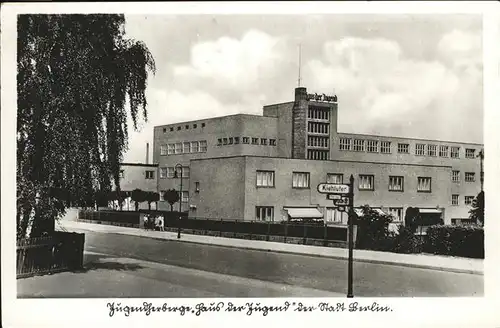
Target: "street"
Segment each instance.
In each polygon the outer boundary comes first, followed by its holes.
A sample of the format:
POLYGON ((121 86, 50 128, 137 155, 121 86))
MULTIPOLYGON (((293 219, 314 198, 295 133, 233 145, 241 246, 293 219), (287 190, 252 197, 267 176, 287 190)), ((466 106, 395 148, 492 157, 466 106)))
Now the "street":
MULTIPOLYGON (((73 288, 79 288, 79 297, 239 297, 318 296, 341 296, 346 294, 347 286, 347 262, 344 260, 231 248, 123 235, 98 233, 86 231, 85 241, 86 254, 85 265, 88 274, 99 269, 103 273, 98 277, 107 283, 118 284, 124 292, 119 295, 108 295, 111 291, 82 283, 73 288), (155 284, 151 280, 157 281, 163 288, 154 288, 155 284), (149 285, 142 283, 149 280, 149 285)), ((354 262, 354 296, 375 297, 426 296, 483 296, 483 275, 477 275, 381 264, 354 262)), ((18 296, 42 295, 46 297, 68 297, 67 291, 55 290, 43 293, 34 291, 34 286, 29 282, 45 277, 35 277, 18 280, 18 296)), ((51 277, 60 276, 61 280, 68 279, 72 273, 59 273, 51 277)))

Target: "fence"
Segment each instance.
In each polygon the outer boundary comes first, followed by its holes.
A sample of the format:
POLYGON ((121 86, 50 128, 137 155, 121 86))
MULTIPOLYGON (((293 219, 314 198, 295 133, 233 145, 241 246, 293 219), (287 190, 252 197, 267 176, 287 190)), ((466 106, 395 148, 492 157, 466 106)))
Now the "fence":
POLYGON ((83 264, 83 252, 85 235, 83 234, 55 231, 52 235, 42 237, 22 239, 17 240, 17 256, 16 277, 20 278, 35 275, 82 268, 83 264))
POLYGON ((139 227, 140 219, 140 212, 124 211, 105 211, 83 210, 79 210, 78 215, 78 220, 82 221, 93 222, 106 222, 115 223, 121 225, 135 227, 139 227))

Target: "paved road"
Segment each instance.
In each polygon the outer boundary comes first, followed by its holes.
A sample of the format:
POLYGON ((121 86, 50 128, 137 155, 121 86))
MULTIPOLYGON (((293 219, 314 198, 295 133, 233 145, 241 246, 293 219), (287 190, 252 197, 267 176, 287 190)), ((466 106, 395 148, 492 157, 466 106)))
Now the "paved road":
MULTIPOLYGON (((196 279, 183 279, 182 267, 224 275, 228 287, 220 289, 218 293, 230 297, 238 297, 243 295, 231 286, 231 276, 284 285, 289 285, 311 289, 346 294, 347 262, 344 260, 330 259, 297 255, 228 248, 211 245, 204 245, 123 235, 86 232, 86 250, 111 255, 122 258, 128 258, 165 264, 178 271, 170 278, 164 275, 164 279, 172 279, 185 288, 199 289, 201 276, 196 279)), ((354 295, 371 297, 424 296, 483 296, 483 275, 478 275, 447 272, 390 265, 354 262, 354 295)))

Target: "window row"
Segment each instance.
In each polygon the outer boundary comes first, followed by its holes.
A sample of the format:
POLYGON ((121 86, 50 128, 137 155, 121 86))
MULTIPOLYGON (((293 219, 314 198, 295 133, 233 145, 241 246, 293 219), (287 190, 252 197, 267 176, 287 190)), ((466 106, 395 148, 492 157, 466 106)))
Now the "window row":
POLYGON ((189 153, 202 153, 207 152, 207 143, 204 139, 203 141, 188 141, 182 142, 172 143, 165 145, 160 145, 160 155, 186 154, 189 153))
MULTIPOLYGON (((183 126, 186 130, 190 129, 191 125, 189 124, 187 124, 183 126)), ((192 124, 192 128, 195 129, 198 127, 198 124, 194 123, 196 124, 192 124)), ((176 130, 178 130, 178 131, 182 129, 182 125, 178 125, 180 126, 177 126, 176 130)), ((174 127, 170 127, 169 129, 171 133, 172 132, 175 130, 174 127)), ((167 131, 167 127, 164 127, 163 129, 163 133, 166 133, 167 131)), ((205 123, 201 123, 201 127, 203 128, 207 125, 205 123)))
MULTIPOLYGON (((255 137, 242 137, 241 139, 241 143, 244 144, 261 145, 265 145, 276 146, 276 139, 259 138, 255 137)), ((217 146, 227 145, 240 144, 240 137, 228 137, 224 138, 218 138, 217 146)))
POLYGON ((177 176, 176 173, 176 168, 174 167, 164 167, 160 168, 160 177, 161 179, 168 178, 180 178, 182 175, 182 178, 189 178, 190 174, 190 168, 186 166, 187 167, 181 167, 183 168, 177 167, 177 176))
POLYGON ((329 123, 309 122, 308 123, 308 130, 306 130, 310 133, 327 134, 329 134, 329 123))
POLYGON ((316 136, 308 136, 308 146, 311 147, 320 147, 327 148, 329 147, 328 143, 329 139, 328 137, 316 136))
MULTIPOLYGON (((257 171, 256 176, 256 187, 275 187, 275 171, 257 171)), ((310 188, 310 172, 292 172, 292 188, 310 188)), ((360 174, 358 180, 358 186, 359 190, 375 190, 374 181, 374 175, 366 175, 360 174)), ((388 185, 388 190, 402 192, 404 191, 404 176, 389 176, 388 185)), ((417 192, 432 192, 431 185, 432 180, 431 177, 417 177, 417 192)), ((326 181, 328 183, 336 183, 343 184, 343 174, 333 174, 328 173, 326 181)))
MULTIPOLYGON (((454 194, 452 195, 451 204, 455 206, 456 206, 460 205, 459 201, 460 197, 458 194, 454 194)), ((473 201, 475 197, 473 196, 465 196, 464 199, 464 204, 469 206, 472 205, 473 201)))
MULTIPOLYGON (((465 172, 465 182, 475 182, 476 180, 475 172, 465 172)), ((452 182, 460 182, 460 171, 456 170, 453 170, 452 173, 452 182)))
MULTIPOLYGON (((145 179, 155 179, 155 171, 153 170, 145 170, 144 173, 145 179)), ((125 177, 125 172, 124 170, 120 170, 119 174, 119 178, 122 179, 126 178, 125 177)))
MULTIPOLYGON (((189 202, 189 192, 187 191, 182 191, 182 195, 181 196, 180 191, 176 192, 179 194, 179 199, 180 199, 185 203, 189 202)), ((164 195, 165 191, 163 189, 160 193, 160 201, 167 201, 164 199, 164 195)))
POLYGON ((308 118, 310 119, 329 120, 329 115, 330 113, 328 108, 325 108, 313 106, 309 106, 308 111, 308 118))
MULTIPOLYGON (((382 153, 388 154, 392 153, 392 141, 386 141, 372 140, 345 138, 339 138, 339 150, 348 151, 382 153)), ((457 146, 438 145, 417 143, 415 146, 415 155, 422 156, 443 157, 460 158, 461 147, 457 146)), ((404 154, 410 154, 410 143, 397 143, 397 153, 404 154)), ((465 148, 465 158, 476 158, 476 150, 471 148, 465 148)))
POLYGON ((313 149, 309 149, 307 152, 307 159, 314 160, 328 160, 329 158, 329 151, 327 150, 321 150, 313 149))

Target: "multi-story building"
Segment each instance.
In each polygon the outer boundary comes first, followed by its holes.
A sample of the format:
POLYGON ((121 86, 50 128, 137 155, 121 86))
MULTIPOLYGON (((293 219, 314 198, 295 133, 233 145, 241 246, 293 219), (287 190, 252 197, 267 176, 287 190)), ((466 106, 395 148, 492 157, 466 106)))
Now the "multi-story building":
MULTIPOLYGON (((392 214, 396 220, 402 220, 407 207, 418 207, 424 215, 440 215, 446 224, 468 219, 471 202, 480 190, 480 164, 477 156, 484 146, 480 144, 341 133, 337 129, 338 105, 336 96, 308 94, 305 87, 295 88, 295 101, 264 106, 262 116, 241 114, 154 127, 153 161, 158 164, 158 192, 170 189, 180 190, 180 173, 175 175, 175 167, 182 167, 182 209, 189 212, 189 216, 249 220, 279 220, 291 217, 320 217, 330 222, 346 223, 345 214, 337 211, 325 196, 317 191, 316 187, 320 182, 347 183, 351 173, 355 179, 354 201, 356 207, 366 204, 392 214)), ((170 206, 161 201, 158 208, 168 210, 170 206)))
MULTIPOLYGON (((122 163, 120 167, 120 172, 119 176, 120 180, 120 190, 130 194, 134 189, 139 189, 143 191, 154 192, 158 192, 158 164, 130 163, 122 163)), ((123 210, 131 210, 135 209, 135 203, 131 200, 131 196, 124 199, 123 206, 123 210)), ((139 209, 148 209, 149 207, 146 201, 139 204, 139 209)), ((156 203, 152 202, 152 209, 156 209, 156 203)), ((116 189, 113 183, 112 187, 114 191, 116 189)), ((117 202, 112 206, 117 208, 117 202)))

